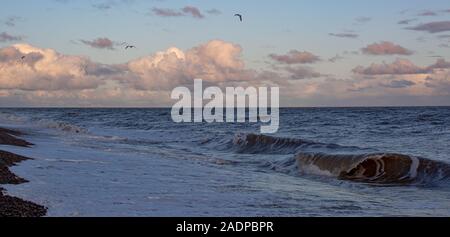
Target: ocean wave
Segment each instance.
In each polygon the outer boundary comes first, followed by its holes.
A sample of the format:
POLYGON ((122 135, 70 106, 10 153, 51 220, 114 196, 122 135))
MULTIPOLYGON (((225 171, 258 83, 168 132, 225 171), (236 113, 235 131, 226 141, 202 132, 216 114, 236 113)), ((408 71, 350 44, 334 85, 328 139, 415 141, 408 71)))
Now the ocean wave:
POLYGON ((21 123, 27 120, 25 119, 27 118, 13 114, 4 112, 0 112, 0 122, 9 123, 21 123))
POLYGON ((414 184, 429 184, 443 180, 450 180, 450 164, 425 158, 393 153, 369 153, 362 148, 341 146, 336 144, 321 143, 302 139, 275 137, 264 135, 239 133, 234 136, 231 146, 235 152, 247 154, 262 154, 293 155, 284 159, 273 161, 263 161, 265 166, 275 171, 297 175, 299 174, 309 175, 326 176, 348 181, 389 185, 414 184), (319 152, 315 152, 315 149, 309 148, 318 148, 319 152), (352 153, 344 153, 350 151, 352 153))
POLYGON ((31 117, 4 112, 0 112, 0 122, 4 122, 10 124, 10 123, 15 124, 27 124, 31 123, 38 126, 51 129, 55 129, 63 132, 70 133, 84 134, 88 132, 87 130, 76 125, 65 122, 57 121, 50 119, 35 119, 31 117))
POLYGON ((324 148, 328 149, 345 148, 353 148, 351 147, 346 147, 335 144, 331 144, 316 142, 308 140, 294 138, 290 138, 276 137, 264 135, 248 133, 237 133, 234 137, 231 143, 231 147, 239 153, 254 154, 293 154, 302 149, 307 148, 324 148))
POLYGON ((56 130, 68 133, 84 134, 88 132, 86 129, 80 127, 66 122, 54 121, 52 120, 42 119, 38 121, 37 120, 37 124, 44 127, 52 129, 56 129, 56 130))
POLYGON ((446 163, 423 158, 399 154, 384 153, 376 154, 348 155, 334 155, 319 153, 300 153, 295 156, 297 167, 303 174, 321 175, 335 177, 343 180, 347 180, 359 182, 385 184, 426 184, 437 181, 450 179, 450 165, 446 163))

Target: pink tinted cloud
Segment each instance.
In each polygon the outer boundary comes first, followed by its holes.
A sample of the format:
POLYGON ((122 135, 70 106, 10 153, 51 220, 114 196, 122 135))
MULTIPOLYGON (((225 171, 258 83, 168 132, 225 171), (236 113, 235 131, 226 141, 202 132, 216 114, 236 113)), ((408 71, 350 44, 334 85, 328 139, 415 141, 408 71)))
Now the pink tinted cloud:
POLYGON ((384 63, 378 64, 374 63, 367 67, 359 66, 353 69, 353 72, 357 74, 368 75, 405 75, 422 74, 426 74, 433 73, 435 70, 450 69, 450 63, 443 59, 439 59, 433 64, 429 66, 425 67, 421 67, 416 65, 410 61, 406 59, 398 59, 391 63, 387 63, 383 62, 384 63))
POLYGON ((414 53, 412 51, 401 46, 387 41, 383 41, 383 42, 371 44, 364 48, 362 50, 363 53, 373 55, 410 55, 414 53))
POLYGON ((430 33, 437 33, 441 32, 450 31, 450 21, 439 21, 435 22, 431 22, 417 25, 418 26, 410 27, 406 28, 406 29, 418 31, 424 31, 430 33))
POLYGON ((165 8, 153 8, 152 11, 155 15, 163 17, 174 17, 183 16, 183 13, 176 10, 165 8))
POLYGON ((0 89, 15 89, 27 91, 55 91, 60 90, 64 91, 94 89, 103 84, 106 76, 105 71, 100 70, 101 65, 93 62, 84 57, 78 56, 63 55, 52 49, 45 49, 39 48, 26 44, 19 44, 0 49, 0 89))
POLYGON ((168 8, 152 8, 152 11, 154 15, 162 17, 175 17, 188 16, 199 19, 203 19, 205 17, 197 7, 191 6, 185 6, 185 7, 179 10, 172 9, 168 8))
POLYGON ((204 16, 200 11, 198 8, 191 6, 187 6, 182 9, 183 13, 184 13, 191 16, 195 18, 204 18, 204 16))
POLYGON ((114 47, 115 43, 111 40, 105 37, 101 38, 99 38, 92 40, 80 40, 80 42, 93 48, 102 49, 114 50, 114 47))
POLYGON ((11 35, 5 32, 1 32, 3 33, 0 33, 0 42, 7 42, 14 41, 18 41, 22 40, 22 37, 21 36, 17 36, 11 35))
POLYGON ((320 61, 319 57, 309 52, 305 51, 301 52, 296 50, 292 50, 285 54, 281 55, 277 54, 270 54, 269 57, 275 61, 279 63, 286 64, 311 64, 320 61))
POLYGON ((425 68, 419 67, 414 64, 410 61, 406 59, 399 59, 389 64, 384 62, 380 64, 374 63, 367 67, 359 66, 353 69, 353 72, 357 74, 368 75, 385 75, 389 74, 392 75, 415 74, 427 73, 429 71, 425 68))

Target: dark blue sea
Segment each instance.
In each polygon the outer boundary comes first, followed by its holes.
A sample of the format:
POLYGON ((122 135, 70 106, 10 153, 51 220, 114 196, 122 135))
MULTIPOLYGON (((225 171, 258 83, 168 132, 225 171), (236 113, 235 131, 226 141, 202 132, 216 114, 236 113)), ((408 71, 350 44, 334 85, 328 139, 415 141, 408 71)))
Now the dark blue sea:
POLYGON ((20 148, 1 145, 0 149, 35 158, 11 169, 31 182, 22 185, 6 186, 7 193, 48 206, 48 216, 450 216, 450 107, 407 107, 403 108, 285 108, 280 110, 280 128, 277 134, 259 134, 261 123, 173 123, 169 109, 18 109, 8 108, 0 109, 0 126, 27 132, 25 139, 35 144, 32 148, 20 148))

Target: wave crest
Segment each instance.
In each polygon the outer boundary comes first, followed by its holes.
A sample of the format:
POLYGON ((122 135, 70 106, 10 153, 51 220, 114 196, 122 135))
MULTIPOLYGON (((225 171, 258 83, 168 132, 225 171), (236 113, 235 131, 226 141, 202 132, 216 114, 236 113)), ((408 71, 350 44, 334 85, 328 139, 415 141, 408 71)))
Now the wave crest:
POLYGON ((47 128, 54 129, 64 132, 71 133, 80 133, 82 134, 87 133, 87 130, 85 129, 69 123, 63 122, 54 121, 50 120, 40 120, 39 119, 38 124, 47 128))
POLYGON ((309 148, 313 147, 328 148, 336 148, 341 146, 334 144, 328 144, 315 142, 307 140, 292 138, 275 137, 264 135, 248 133, 239 133, 234 136, 232 143, 233 147, 240 153, 257 154, 261 153, 268 154, 293 154, 299 149, 308 147, 309 148))
POLYGON ((450 176, 450 165, 442 162, 434 161, 422 158, 399 154, 388 154, 390 153, 378 154, 348 155, 333 155, 317 153, 315 154, 301 153, 296 155, 297 166, 302 173, 320 175, 334 176, 340 179, 360 182, 386 184, 395 184, 436 181, 437 180, 448 179, 450 176))

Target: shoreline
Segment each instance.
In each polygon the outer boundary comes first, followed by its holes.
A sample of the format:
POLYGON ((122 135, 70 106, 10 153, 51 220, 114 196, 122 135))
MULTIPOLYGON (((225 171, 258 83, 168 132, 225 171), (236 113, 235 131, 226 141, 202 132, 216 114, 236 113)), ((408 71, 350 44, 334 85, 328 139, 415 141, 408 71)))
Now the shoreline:
MULTIPOLYGON (((33 159, 12 153, 0 150, 0 217, 40 217, 45 216, 47 212, 47 208, 37 204, 4 194, 4 190, 1 185, 7 184, 20 185, 29 181, 17 176, 9 170, 9 167, 14 166, 23 161, 29 160, 33 159)), ((0 145, 9 145, 23 147, 31 147, 33 144, 17 137, 25 135, 21 132, 0 127, 0 145)))

